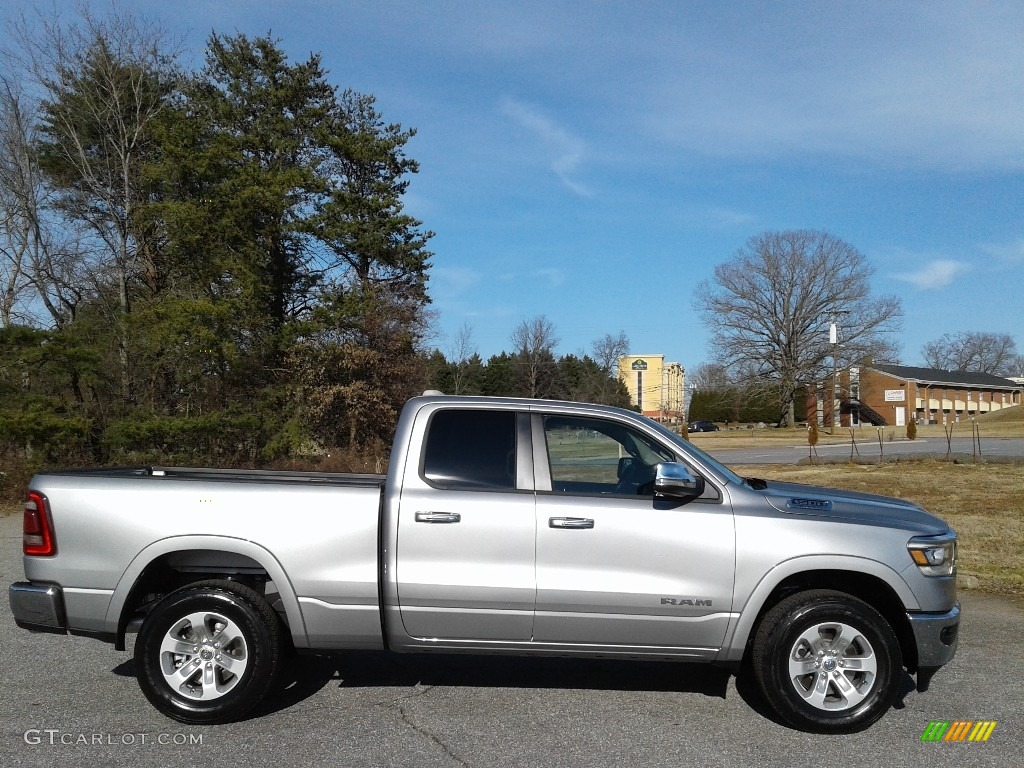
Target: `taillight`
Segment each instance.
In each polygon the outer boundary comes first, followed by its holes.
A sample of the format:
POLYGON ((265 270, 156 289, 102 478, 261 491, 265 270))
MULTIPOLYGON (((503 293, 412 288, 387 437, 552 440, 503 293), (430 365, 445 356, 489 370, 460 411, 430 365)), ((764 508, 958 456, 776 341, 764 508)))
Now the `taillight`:
POLYGON ((51 556, 56 554, 56 542, 53 534, 52 525, 44 496, 37 492, 29 491, 24 505, 23 524, 23 554, 34 556, 51 556))

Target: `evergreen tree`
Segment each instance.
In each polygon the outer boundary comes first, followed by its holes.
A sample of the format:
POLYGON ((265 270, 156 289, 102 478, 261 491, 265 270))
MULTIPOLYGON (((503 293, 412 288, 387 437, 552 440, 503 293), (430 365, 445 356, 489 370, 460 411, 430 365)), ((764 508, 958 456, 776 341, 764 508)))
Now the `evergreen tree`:
POLYGON ((483 371, 482 394, 490 396, 521 396, 522 392, 516 386, 516 371, 513 357, 506 352, 502 352, 498 355, 493 355, 489 358, 483 371))

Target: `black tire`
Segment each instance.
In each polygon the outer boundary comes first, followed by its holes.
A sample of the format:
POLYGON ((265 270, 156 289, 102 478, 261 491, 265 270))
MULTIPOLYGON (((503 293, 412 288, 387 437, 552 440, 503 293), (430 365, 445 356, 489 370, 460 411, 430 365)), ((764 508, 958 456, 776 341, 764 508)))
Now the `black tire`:
POLYGON ((166 596, 147 615, 136 640, 135 659, 139 684, 147 699, 160 711, 178 721, 191 724, 212 724, 239 720, 259 703, 274 683, 281 657, 282 637, 280 618, 257 592, 239 583, 217 580, 191 584, 166 596))
POLYGON ((889 709, 899 692, 903 666, 901 649, 892 628, 880 614, 868 604, 847 594, 829 590, 809 590, 783 599, 765 615, 756 633, 752 651, 753 672, 764 697, 781 718, 798 729, 816 733, 845 733, 863 730, 881 718, 889 709))

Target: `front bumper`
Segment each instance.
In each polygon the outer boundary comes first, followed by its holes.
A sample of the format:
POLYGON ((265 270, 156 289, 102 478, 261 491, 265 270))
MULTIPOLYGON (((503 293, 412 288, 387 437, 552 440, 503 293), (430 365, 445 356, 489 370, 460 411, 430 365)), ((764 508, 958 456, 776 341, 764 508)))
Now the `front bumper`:
POLYGON ((60 633, 66 633, 67 623, 62 590, 60 586, 53 584, 40 584, 28 582, 17 582, 9 586, 9 602, 17 625, 24 629, 60 633))
POLYGON ((925 613, 907 613, 914 635, 918 653, 918 668, 934 669, 942 666, 951 661, 955 654, 958 643, 960 616, 960 606, 958 602, 950 611, 941 614, 925 613))

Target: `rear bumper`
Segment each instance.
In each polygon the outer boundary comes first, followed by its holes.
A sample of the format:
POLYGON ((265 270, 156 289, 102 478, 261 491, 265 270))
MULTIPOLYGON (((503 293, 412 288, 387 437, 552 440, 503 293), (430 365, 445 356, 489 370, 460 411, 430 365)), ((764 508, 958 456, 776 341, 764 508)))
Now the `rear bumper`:
POLYGON ((9 586, 9 602, 17 625, 24 629, 49 632, 62 633, 67 632, 67 622, 62 589, 59 585, 24 582, 17 582, 9 586))
POLYGON ((960 606, 958 602, 950 611, 941 614, 921 613, 907 613, 914 634, 918 653, 918 667, 928 669, 938 668, 951 661, 955 654, 958 643, 960 616, 960 606))

